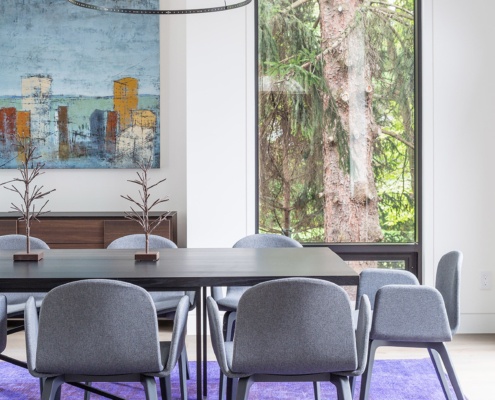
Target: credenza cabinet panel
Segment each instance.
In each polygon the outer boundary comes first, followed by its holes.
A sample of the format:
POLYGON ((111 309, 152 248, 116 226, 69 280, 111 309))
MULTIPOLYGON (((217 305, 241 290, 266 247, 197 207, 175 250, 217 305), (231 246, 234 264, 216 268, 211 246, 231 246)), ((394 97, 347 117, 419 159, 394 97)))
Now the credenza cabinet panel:
MULTIPOLYGON (((104 233, 103 231, 104 221, 98 220, 77 219, 57 220, 44 220, 39 222, 35 221, 31 223, 31 235, 40 238, 49 244, 50 248, 58 248, 57 245, 74 244, 92 244, 96 246, 101 244, 101 238, 104 233)), ((25 231, 24 222, 19 223, 20 233, 25 231)))
MULTIPOLYGON (((79 249, 106 248, 110 242, 119 237, 130 234, 143 233, 141 226, 135 221, 126 219, 124 213, 112 212, 103 212, 93 213, 87 212, 67 213, 53 212, 40 217, 39 221, 33 221, 31 225, 31 236, 43 239, 52 249, 79 249)), ((17 219, 12 213, 0 213, 0 235, 11 234, 25 234, 25 224, 17 219)), ((153 234, 163 236, 177 243, 177 212, 170 212, 166 219, 154 230, 153 234)), ((161 213, 150 213, 150 219, 157 218, 161 213)))
POLYGON ((0 220, 0 235, 16 234, 17 232, 17 220, 13 219, 11 220, 0 220))

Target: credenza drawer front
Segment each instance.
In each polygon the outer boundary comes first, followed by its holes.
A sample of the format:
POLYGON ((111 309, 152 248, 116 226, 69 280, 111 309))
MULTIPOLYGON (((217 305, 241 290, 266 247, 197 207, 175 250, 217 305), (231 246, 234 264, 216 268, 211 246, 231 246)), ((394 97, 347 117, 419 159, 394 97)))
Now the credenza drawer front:
MULTIPOLYGON (((59 220, 33 221, 31 225, 31 235, 40 238, 46 242, 51 246, 57 244, 92 244, 101 247, 103 234, 103 220, 97 220, 73 219, 59 220)), ((24 223, 19 225, 19 233, 24 233, 24 223)))

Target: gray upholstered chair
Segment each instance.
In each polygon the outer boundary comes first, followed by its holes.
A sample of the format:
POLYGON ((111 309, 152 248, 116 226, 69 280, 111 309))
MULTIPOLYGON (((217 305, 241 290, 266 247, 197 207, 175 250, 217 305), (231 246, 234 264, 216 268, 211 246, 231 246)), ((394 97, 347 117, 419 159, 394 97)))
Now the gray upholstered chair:
MULTIPOLYGON (((7 299, 7 314, 9 318, 21 316, 23 315, 25 304, 28 298, 32 296, 34 297, 38 308, 41 304, 45 293, 3 293, 7 299)), ((0 236, 0 250, 17 250, 21 251, 26 249, 26 236, 24 235, 10 234, 12 235, 4 235, 0 236)), ((42 240, 34 237, 30 237, 30 246, 31 250, 38 250, 49 249, 49 246, 42 240)), ((9 333, 14 333, 14 330, 9 330, 9 333)), ((21 330, 18 328, 13 329, 16 331, 21 330)))
POLYGON ((369 299, 373 311, 374 305, 376 293, 381 287, 392 284, 405 284, 418 285, 420 284, 416 276, 409 271, 392 269, 380 269, 371 268, 363 270, 360 274, 359 283, 357 290, 356 310, 358 307, 361 296, 365 294, 369 299))
MULTIPOLYGON (((222 287, 211 287, 213 299, 218 303, 219 310, 224 311, 224 335, 227 340, 231 341, 233 337, 237 306, 240 298, 244 292, 248 289, 248 287, 230 286, 226 288, 226 293, 224 296, 222 287)), ((298 241, 283 235, 271 234, 253 234, 244 237, 237 241, 232 248, 278 248, 303 247, 298 241)), ((227 382, 224 375, 220 372, 220 379, 219 400, 223 399, 226 389, 227 382)))
MULTIPOLYGON (((219 310, 225 311, 225 317, 226 337, 227 340, 232 340, 233 331, 237 307, 239 300, 242 295, 249 287, 228 286, 224 297, 222 288, 218 287, 212 287, 212 296, 218 304, 219 310)), ((299 242, 286 236, 273 234, 253 234, 245 237, 236 242, 233 246, 233 248, 258 248, 303 247, 299 242)))
MULTIPOLYGON (((182 296, 187 295, 189 298, 189 311, 195 308, 195 291, 149 291, 154 302, 158 317, 169 319, 173 319, 176 308, 182 296)), ((145 234, 131 234, 116 239, 107 246, 107 249, 133 249, 140 250, 145 249, 145 234)), ((172 241, 164 237, 156 235, 149 235, 149 249, 153 250, 170 248, 175 250, 178 246, 172 241)), ((183 357, 186 368, 186 374, 188 380, 190 375, 188 366, 186 349, 184 347, 183 357)))
MULTIPOLYGON (((50 291, 45 297, 38 317, 34 299, 30 298, 27 303, 25 313, 27 361, 29 371, 34 376, 43 379, 42 400, 54 399, 63 382, 141 382, 144 387, 147 399, 157 399, 155 376, 160 378, 163 399, 170 399, 170 374, 180 358, 185 340, 189 301, 187 296, 182 297, 176 309, 172 337, 170 342, 159 342, 159 333, 155 307, 149 293, 140 287, 124 282, 102 279, 78 281, 62 285, 50 291)), ((182 385, 182 398, 187 399, 186 386, 182 385)))
MULTIPOLYGON (((180 299, 186 294, 190 300, 190 309, 193 309, 195 305, 195 291, 163 291, 161 292, 150 292, 156 307, 157 313, 160 317, 172 319, 177 305, 180 299)), ((111 242, 107 247, 107 249, 145 249, 145 234, 132 234, 121 237, 111 242)), ((177 245, 172 241, 164 237, 156 235, 150 235, 149 240, 149 248, 154 249, 177 248, 177 245)))
POLYGON ((348 377, 361 374, 365 367, 371 319, 369 300, 364 295, 361 301, 358 327, 354 329, 352 318, 353 310, 348 296, 342 288, 332 283, 322 280, 306 278, 287 278, 262 283, 249 288, 240 299, 237 310, 237 322, 233 341, 224 340, 217 302, 211 297, 207 298, 207 307, 210 324, 212 345, 222 372, 231 379, 239 379, 237 400, 247 399, 250 386, 253 382, 308 381, 312 382, 329 381, 336 386, 339 399, 351 399, 351 395, 348 377))
POLYGON ((375 354, 378 347, 383 346, 427 348, 446 398, 451 400, 451 393, 443 369, 445 367, 457 399, 464 399, 462 391, 444 343, 451 340, 459 325, 459 312, 460 298, 459 294, 462 253, 455 250, 444 255, 439 262, 436 275, 436 288, 416 285, 390 285, 382 287, 377 291, 374 307, 367 367, 362 377, 360 399, 365 400, 368 396, 375 354))

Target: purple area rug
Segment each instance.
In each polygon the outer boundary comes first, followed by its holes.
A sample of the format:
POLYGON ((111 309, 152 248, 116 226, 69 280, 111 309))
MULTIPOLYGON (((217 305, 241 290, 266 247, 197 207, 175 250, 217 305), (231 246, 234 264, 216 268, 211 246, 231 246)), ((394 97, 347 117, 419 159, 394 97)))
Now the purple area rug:
MULTIPOLYGON (((444 396, 430 359, 413 359, 411 360, 376 360, 371 385, 370 400, 443 400, 444 396)), ((30 375, 27 370, 4 362, 0 362, 0 400, 32 400, 39 399, 39 381, 30 375)), ((251 388, 249 400, 280 400, 287 399, 294 400, 313 399, 312 383, 255 383, 251 388)), ((94 386, 120 397, 134 400, 145 399, 142 387, 139 383, 95 383, 94 386)), ((219 368, 215 362, 208 362, 208 399, 218 399, 218 386, 219 368)), ((83 393, 81 389, 65 384, 62 390, 62 399, 83 399, 83 393)), ((336 393, 333 385, 327 382, 321 383, 322 399, 336 399, 336 393)), ((196 399, 195 374, 195 363, 191 363, 191 379, 188 383, 188 399, 196 399)), ((178 373, 176 369, 172 376, 172 394, 174 399, 180 399, 178 383, 178 373)), ((356 391, 354 399, 359 399, 360 378, 356 382, 356 391)), ((92 393, 91 400, 100 400, 105 398, 92 393)))

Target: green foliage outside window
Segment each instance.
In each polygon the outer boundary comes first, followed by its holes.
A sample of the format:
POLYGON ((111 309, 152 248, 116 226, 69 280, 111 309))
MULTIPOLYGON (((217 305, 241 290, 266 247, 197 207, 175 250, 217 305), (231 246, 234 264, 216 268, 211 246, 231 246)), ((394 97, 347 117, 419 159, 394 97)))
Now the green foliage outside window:
POLYGON ((416 241, 415 223, 415 91, 414 0, 376 1, 348 0, 301 0, 294 2, 283 0, 259 0, 259 41, 258 45, 259 69, 259 194, 260 232, 283 233, 303 242, 411 243, 416 241))

